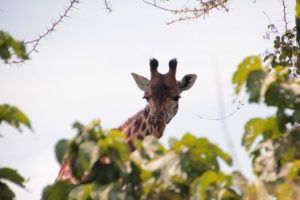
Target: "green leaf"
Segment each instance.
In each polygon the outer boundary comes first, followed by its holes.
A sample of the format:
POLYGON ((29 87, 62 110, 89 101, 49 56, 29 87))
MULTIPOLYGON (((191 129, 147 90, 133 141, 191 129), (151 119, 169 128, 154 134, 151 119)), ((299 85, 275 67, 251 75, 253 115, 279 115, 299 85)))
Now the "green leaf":
POLYGON ((94 142, 85 142, 79 145, 79 150, 78 157, 82 165, 84 170, 90 170, 93 166, 98 159, 99 161, 99 150, 97 144, 94 142))
POLYGON ((249 103, 254 102, 259 102, 261 93, 261 90, 265 77, 266 79, 267 73, 261 70, 257 70, 255 71, 250 72, 248 76, 246 85, 247 91, 249 94, 249 103))
POLYGON ((300 17, 300 4, 298 1, 296 4, 296 16, 299 17, 300 17))
POLYGON ((292 116, 294 121, 298 123, 300 123, 300 110, 295 110, 292 116))
POLYGON ((3 179, 8 180, 20 186, 21 187, 25 188, 24 184, 25 180, 16 170, 9 168, 0 168, 0 180, 3 179))
POLYGON ((284 82, 282 83, 272 83, 267 90, 265 96, 265 102, 268 106, 287 107, 285 108, 295 109, 295 107, 300 105, 300 97, 299 99, 300 93, 300 84, 298 83, 288 83, 284 82))
POLYGON ((238 68, 234 74, 232 80, 233 85, 234 85, 236 95, 237 94, 239 94, 243 85, 244 85, 247 79, 249 74, 254 71, 259 70, 263 71, 264 70, 263 68, 261 59, 257 56, 252 56, 245 58, 238 66, 238 68))
POLYGON ((71 184, 66 181, 60 181, 58 182, 57 182, 53 185, 48 186, 45 188, 44 189, 42 197, 43 200, 66 200, 68 199, 68 195, 70 191, 73 187, 71 184))
POLYGON ((274 117, 269 117, 271 118, 262 119, 264 118, 255 118, 248 121, 245 126, 245 131, 242 140, 242 145, 245 146, 247 150, 249 150, 255 140, 259 135, 263 135, 263 137, 268 138, 276 139, 281 133, 278 128, 274 117))
POLYGON ((26 51, 26 48, 23 42, 15 39, 10 35, 6 32, 2 31, 0 31, 0 58, 4 60, 7 63, 10 58, 11 60, 12 55, 16 55, 16 57, 24 61, 25 60, 29 59, 29 57, 26 51))
POLYGON ((220 200, 239 200, 243 198, 238 194, 237 193, 235 190, 228 188, 230 189, 224 189, 220 191, 220 200))
POLYGON ((71 190, 70 194, 69 195, 69 199, 67 200, 89 200, 91 199, 90 195, 92 188, 92 184, 84 184, 86 185, 82 185, 78 186, 71 190))
POLYGON ((61 165, 63 161, 68 148, 68 145, 69 141, 65 139, 61 139, 55 146, 55 152, 57 161, 58 161, 61 165))
POLYGON ((125 199, 125 194, 123 191, 122 193, 121 186, 116 182, 113 183, 101 186, 95 185, 95 187, 93 187, 91 194, 92 199, 111 200, 125 199))
POLYGON ((0 183, 0 199, 3 200, 11 200, 15 199, 15 194, 13 192, 5 183, 1 182, 0 183))
POLYGON ((227 185, 229 181, 229 178, 224 174, 220 172, 210 171, 206 171, 202 176, 198 178, 192 183, 191 187, 192 199, 216 199, 217 197, 217 192, 223 185, 227 185))
POLYGON ((295 178, 299 177, 300 173, 300 160, 294 160, 288 170, 288 177, 292 179, 296 179, 295 178))
POLYGON ((11 106, 7 104, 3 104, 1 105, 0 106, 0 125, 3 121, 6 122, 20 131, 22 130, 20 129, 21 125, 24 125, 28 127, 28 128, 32 130, 30 121, 26 115, 16 107, 15 106, 11 106))
POLYGON ((279 107, 275 117, 276 117, 276 120, 278 128, 281 132, 285 132, 287 128, 287 124, 289 123, 293 123, 291 117, 286 113, 284 108, 280 107, 279 107))

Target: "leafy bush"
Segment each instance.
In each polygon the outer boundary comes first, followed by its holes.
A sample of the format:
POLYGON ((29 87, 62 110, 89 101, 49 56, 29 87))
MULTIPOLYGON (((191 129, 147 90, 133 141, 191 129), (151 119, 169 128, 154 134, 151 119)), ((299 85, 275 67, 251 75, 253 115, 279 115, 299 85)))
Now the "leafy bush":
POLYGON ((242 144, 251 155, 253 166, 253 172, 258 176, 258 180, 263 182, 266 189, 271 195, 275 196, 279 199, 298 199, 300 196, 299 183, 300 167, 299 169, 300 155, 300 128, 299 124, 300 120, 300 81, 290 75, 290 68, 282 66, 278 66, 274 67, 272 61, 270 64, 273 69, 269 70, 270 66, 263 66, 263 63, 259 57, 254 56, 246 58, 240 65, 238 69, 235 73, 232 81, 236 88, 236 94, 240 93, 239 89, 242 85, 246 85, 246 89, 249 96, 249 103, 259 103, 264 102, 267 106, 276 108, 276 113, 266 118, 255 118, 251 119, 246 123, 243 137, 242 144))
POLYGON ((53 185, 47 187, 44 192, 43 200, 60 199, 174 199, 239 199, 240 197, 233 185, 232 176, 220 171, 220 162, 221 160, 231 166, 231 160, 230 156, 204 138, 198 138, 188 133, 183 136, 181 140, 173 139, 170 140, 170 148, 168 149, 161 145, 155 137, 149 136, 142 141, 137 141, 136 144, 137 149, 131 153, 128 145, 124 141, 124 134, 114 130, 108 132, 104 132, 101 127, 99 121, 95 121, 86 127, 79 123, 75 123, 74 126, 78 132, 77 136, 71 140, 61 140, 56 147, 56 153, 58 161, 68 160, 71 164, 71 170, 73 175, 79 180, 78 184, 72 184, 62 181, 57 182, 53 185), (110 162, 104 164, 100 161, 108 157, 110 162))

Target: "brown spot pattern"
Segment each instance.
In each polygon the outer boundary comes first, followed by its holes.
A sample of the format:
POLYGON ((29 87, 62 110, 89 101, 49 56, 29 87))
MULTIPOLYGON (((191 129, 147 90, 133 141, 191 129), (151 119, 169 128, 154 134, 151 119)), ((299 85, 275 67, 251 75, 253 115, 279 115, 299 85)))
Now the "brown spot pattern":
POLYGON ((148 131, 147 129, 146 134, 146 135, 150 135, 151 134, 149 129, 148 131))
POLYGON ((149 115, 150 109, 151 108, 147 107, 144 112, 144 115, 146 119, 147 119, 149 115))
POLYGON ((131 128, 130 128, 126 131, 126 135, 129 136, 131 135, 131 128))
POLYGON ((142 126, 141 131, 145 131, 146 127, 146 122, 143 122, 142 126))
POLYGON ((137 139, 142 140, 145 138, 140 134, 138 136, 137 134, 137 139))
POLYGON ((136 133, 139 129, 141 125, 142 121, 142 119, 141 118, 137 118, 135 122, 134 123, 134 128, 133 132, 136 133))

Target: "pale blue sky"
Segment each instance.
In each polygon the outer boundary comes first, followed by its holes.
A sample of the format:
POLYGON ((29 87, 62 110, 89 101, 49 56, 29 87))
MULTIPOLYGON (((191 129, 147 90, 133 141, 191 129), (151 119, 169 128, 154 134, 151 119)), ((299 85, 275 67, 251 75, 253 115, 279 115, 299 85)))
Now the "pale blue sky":
MULTIPOLYGON (((8 103, 16 105, 24 111, 31 120, 35 132, 24 131, 21 135, 6 125, 0 126, 0 131, 5 137, 0 139, 0 156, 1 166, 10 166, 18 169, 28 180, 27 187, 29 191, 18 190, 17 199, 31 200, 38 199, 43 187, 53 182, 59 169, 53 151, 55 143, 62 138, 71 138, 75 133, 70 127, 75 120, 87 123, 96 118, 100 118, 105 129, 116 127, 133 114, 144 107, 146 103, 142 98, 142 93, 135 84, 129 73, 133 72, 149 77, 148 59, 154 57, 160 61, 159 71, 166 72, 168 60, 175 57, 179 60, 177 79, 188 73, 196 73, 198 78, 194 87, 182 95, 178 114, 169 124, 161 140, 165 145, 170 137, 180 137, 186 132, 191 132, 198 136, 204 136, 228 151, 220 122, 200 119, 196 116, 218 117, 218 93, 214 65, 219 68, 227 113, 235 109, 236 105, 232 104, 233 94, 231 77, 239 62, 246 56, 260 53, 273 44, 262 39, 269 21, 263 14, 264 10, 279 28, 283 28, 281 0, 258 0, 256 4, 249 0, 231 0, 229 13, 215 12, 204 20, 185 22, 168 26, 164 23, 172 19, 172 15, 153 8, 139 0, 131 0, 123 1, 111 0, 114 11, 110 14, 105 11, 102 0, 83 0, 71 13, 71 17, 58 27, 57 31, 42 41, 38 49, 39 53, 33 55, 31 60, 24 65, 12 66, 0 64, 0 103, 8 103)), ((69 2, 65 0, 26 0, 0 0, 0 29, 7 31, 17 38, 28 40, 33 39, 47 28, 69 2)), ((261 106, 245 105, 239 112, 227 120, 234 143, 244 172, 251 178, 250 164, 246 153, 240 144, 244 123, 252 116, 266 116, 272 112, 261 106)), ((293 24, 294 4, 288 6, 290 20, 293 24)))

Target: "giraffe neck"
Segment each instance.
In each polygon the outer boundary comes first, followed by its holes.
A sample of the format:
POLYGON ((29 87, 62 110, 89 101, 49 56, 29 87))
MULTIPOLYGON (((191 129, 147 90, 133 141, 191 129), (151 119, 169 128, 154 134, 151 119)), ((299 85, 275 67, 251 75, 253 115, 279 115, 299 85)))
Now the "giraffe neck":
POLYGON ((118 129, 126 135, 126 140, 129 144, 133 143, 136 139, 140 139, 141 140, 145 137, 149 135, 153 135, 158 138, 160 138, 163 134, 164 130, 166 126, 166 123, 162 122, 157 124, 156 120, 151 117, 150 112, 150 108, 148 104, 144 109, 140 111, 136 114, 130 118, 121 126, 118 129))

